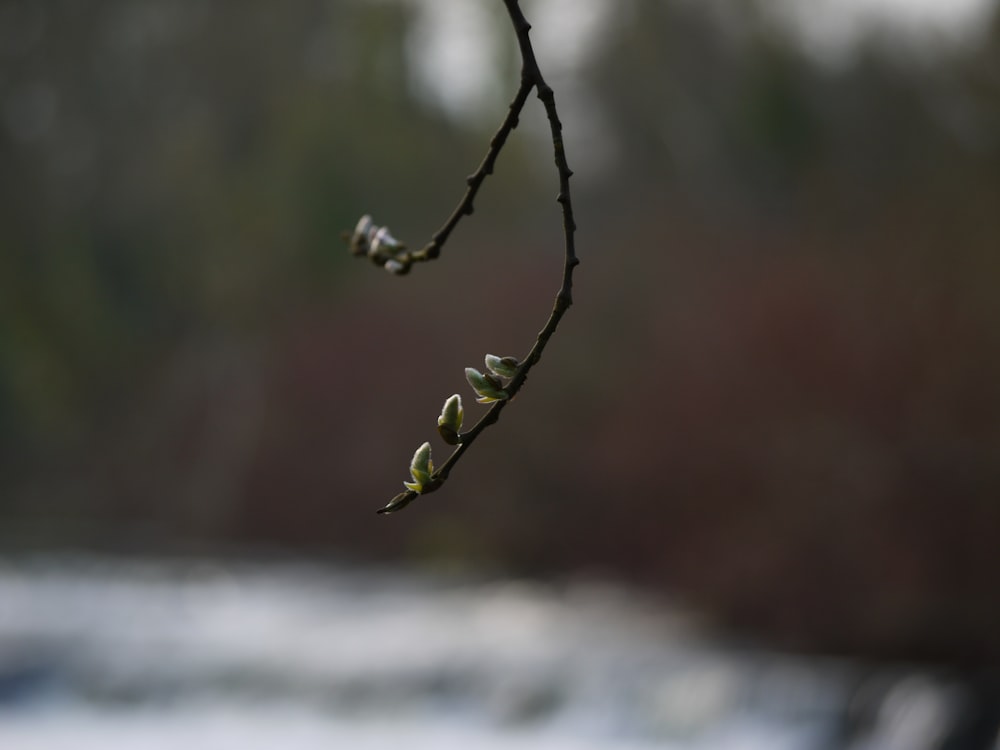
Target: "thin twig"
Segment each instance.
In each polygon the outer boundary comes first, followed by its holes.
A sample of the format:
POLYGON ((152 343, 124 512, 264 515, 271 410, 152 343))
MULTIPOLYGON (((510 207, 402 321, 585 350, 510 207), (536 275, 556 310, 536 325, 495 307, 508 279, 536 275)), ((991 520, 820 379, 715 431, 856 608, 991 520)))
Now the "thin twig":
POLYGON ((467 188, 466 193, 444 225, 434 234, 430 242, 418 251, 411 254, 411 261, 418 262, 436 259, 451 233, 464 216, 471 215, 474 209, 473 203, 480 187, 487 176, 492 174, 496 160, 510 133, 518 124, 520 114, 533 86, 522 80, 521 85, 509 107, 507 115, 496 133, 491 139, 487 153, 478 169, 466 178, 467 188))
POLYGON ((532 89, 536 89, 548 117, 560 187, 557 198, 562 210, 565 254, 561 286, 556 296, 552 311, 529 353, 506 388, 509 398, 495 402, 487 412, 469 431, 462 433, 460 443, 446 461, 433 472, 431 480, 421 494, 411 490, 396 495, 378 514, 398 512, 419 496, 440 487, 465 452, 485 429, 498 421, 500 414, 526 382, 529 371, 538 363, 545 348, 563 316, 572 304, 572 273, 579 263, 575 249, 575 226, 569 182, 572 173, 567 162, 562 135, 562 125, 557 112, 553 91, 546 83, 539 68, 529 37, 530 26, 520 9, 518 0, 503 0, 513 25, 520 49, 522 64, 520 87, 500 128, 492 140, 486 157, 477 171, 468 178, 468 190, 453 214, 425 248, 414 254, 413 260, 428 260, 436 257, 448 236, 464 215, 471 214, 473 200, 486 175, 491 173, 495 161, 509 134, 517 124, 520 113, 532 89))

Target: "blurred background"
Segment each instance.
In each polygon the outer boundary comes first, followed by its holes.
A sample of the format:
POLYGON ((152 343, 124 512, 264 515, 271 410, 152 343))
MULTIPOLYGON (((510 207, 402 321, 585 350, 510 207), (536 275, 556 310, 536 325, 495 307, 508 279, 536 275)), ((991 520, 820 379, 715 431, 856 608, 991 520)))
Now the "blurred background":
MULTIPOLYGON (((379 719, 407 694, 413 717, 477 694, 486 730, 464 708, 431 732, 423 719, 405 727, 412 747, 757 747, 975 748, 996 746, 1000 612, 1000 12, 991 0, 572 0, 524 0, 538 56, 564 119, 579 234, 575 303, 518 401, 458 466, 445 489, 388 518, 373 513, 400 489, 414 448, 429 439, 440 462, 448 453, 433 431, 443 399, 461 392, 470 421, 480 414, 462 375, 488 352, 524 356, 549 313, 562 266, 562 235, 546 120, 534 98, 476 203, 437 261, 397 279, 351 257, 340 237, 364 212, 419 248, 453 210, 517 86, 519 58, 501 2, 431 0, 187 3, 176 0, 0 1, 0 665, 0 747, 158 747, 136 715, 201 691, 242 697, 223 711, 178 719, 165 747, 331 746, 322 717, 362 702, 379 719), (549 661, 595 676, 614 666, 619 691, 575 702, 561 690, 582 681, 549 661), (267 696, 289 701, 281 737, 261 734, 244 711, 267 696), (512 688, 497 699, 490 646, 509 638, 512 688), (370 659, 352 672, 338 655, 345 638, 370 659), (218 669, 206 667, 232 636, 247 646, 218 669), (395 671, 430 639, 439 661, 395 671), (597 707, 615 707, 598 729, 574 720, 597 707), (394 665, 383 682, 361 678, 374 663, 394 665)), ((386 748, 399 733, 336 739, 333 746, 386 748)))

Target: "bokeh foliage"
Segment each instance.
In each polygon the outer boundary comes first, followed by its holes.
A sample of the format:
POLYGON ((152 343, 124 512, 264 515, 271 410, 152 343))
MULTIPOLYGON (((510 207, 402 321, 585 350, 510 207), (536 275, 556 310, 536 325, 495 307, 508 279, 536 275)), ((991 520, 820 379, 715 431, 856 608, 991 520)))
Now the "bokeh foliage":
POLYGON ((563 114, 578 182, 581 268, 572 318, 521 396, 524 403, 442 492, 401 521, 374 518, 387 482, 402 481, 412 447, 431 437, 442 398, 464 387, 463 368, 488 350, 515 354, 547 311, 558 276, 559 235, 548 153, 528 122, 516 135, 478 209, 439 262, 402 281, 353 264, 338 235, 366 211, 418 246, 448 213, 485 148, 490 119, 458 122, 417 94, 405 42, 414 6, 387 2, 194 4, 94 0, 84 5, 52 1, 3 5, 0 160, 0 519, 7 547, 87 543, 156 551, 184 540, 259 542, 343 554, 473 562, 540 573, 596 566, 683 594, 734 622, 765 625, 796 643, 911 653, 996 653, 1000 613, 992 587, 1000 546, 1000 171, 1000 23, 977 46, 909 58, 873 41, 842 68, 822 68, 789 40, 751 24, 734 37, 688 4, 624 3, 583 71, 549 81, 587 94, 563 114), (600 123, 595 142, 573 141, 574 117, 600 123), (588 148, 612 154, 587 175, 588 148))

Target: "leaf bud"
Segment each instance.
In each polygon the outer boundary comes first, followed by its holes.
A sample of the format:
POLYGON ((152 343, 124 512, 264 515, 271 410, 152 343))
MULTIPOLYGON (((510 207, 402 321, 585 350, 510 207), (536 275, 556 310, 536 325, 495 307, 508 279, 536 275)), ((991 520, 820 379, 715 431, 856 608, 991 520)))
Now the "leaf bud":
POLYGON ((508 356, 500 357, 488 353, 485 357, 486 367, 494 374, 501 377, 512 378, 516 375, 517 371, 520 366, 520 362, 516 358, 508 356))
POLYGON ((377 229, 371 239, 369 254, 374 257, 384 254, 391 256, 403 248, 403 245, 395 238, 391 234, 388 228, 384 226, 377 229))
POLYGON ((462 405, 461 398, 458 394, 454 394, 446 400, 437 421, 439 434, 448 445, 456 445, 460 443, 460 432, 464 417, 464 411, 462 405))
POLYGON ((404 482, 404 486, 408 489, 421 494, 431 483, 431 474, 433 471, 433 463, 431 457, 431 447, 429 442, 425 442, 416 450, 410 464, 410 471, 413 482, 404 482))
POLYGON ((472 387, 480 397, 477 400, 478 403, 489 403, 509 398, 507 392, 503 389, 502 384, 497 377, 491 374, 485 375, 474 368, 468 367, 465 370, 466 378, 472 387))

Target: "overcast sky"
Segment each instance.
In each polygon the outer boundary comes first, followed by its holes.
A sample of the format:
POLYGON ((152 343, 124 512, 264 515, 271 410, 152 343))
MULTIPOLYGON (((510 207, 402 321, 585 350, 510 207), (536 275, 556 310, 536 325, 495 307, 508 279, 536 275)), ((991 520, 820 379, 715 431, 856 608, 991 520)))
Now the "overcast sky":
MULTIPOLYGON (((997 0, 760 0, 772 13, 776 25, 796 31, 806 48, 819 59, 835 64, 849 58, 854 45, 873 29, 885 33, 901 45, 923 50, 971 42, 997 0)), ((497 38, 488 31, 495 18, 488 5, 464 0, 410 0, 420 9, 419 22, 410 40, 411 62, 415 85, 428 97, 438 100, 446 110, 459 117, 475 119, 487 111, 493 119, 492 103, 508 94, 506 85, 500 92, 496 78, 497 38)), ((626 11, 630 0, 525 0, 523 5, 533 24, 533 38, 547 75, 578 65, 598 44, 599 32, 612 13, 626 11)), ((717 12, 722 13, 737 0, 713 0, 717 12)))

